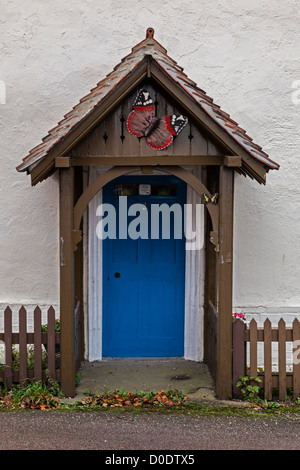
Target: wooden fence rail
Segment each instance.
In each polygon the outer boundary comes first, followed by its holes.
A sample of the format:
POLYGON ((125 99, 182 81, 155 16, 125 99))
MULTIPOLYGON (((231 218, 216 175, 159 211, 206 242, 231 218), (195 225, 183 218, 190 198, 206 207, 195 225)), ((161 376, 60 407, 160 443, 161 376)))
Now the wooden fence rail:
POLYGON ((34 328, 34 332, 27 332, 27 312, 24 306, 19 311, 19 333, 12 332, 12 309, 8 306, 4 312, 4 333, 0 333, 0 340, 4 342, 5 350, 5 358, 4 371, 1 367, 0 373, 0 377, 4 382, 7 388, 11 387, 13 383, 24 383, 27 379, 46 380, 46 370, 48 370, 52 379, 60 381, 59 361, 57 361, 56 347, 60 344, 60 333, 55 331, 55 311, 53 307, 49 308, 47 314, 47 332, 42 332, 42 313, 40 307, 36 307, 33 314, 34 328), (34 361, 33 369, 28 368, 28 345, 33 346, 34 361), (13 359, 13 345, 19 345, 18 364, 13 359), (46 364, 43 364, 42 358, 43 350, 43 344, 47 351, 47 355, 46 364))
POLYGON ((287 392, 287 387, 293 389, 293 398, 300 397, 300 324, 299 319, 295 318, 291 327, 287 328, 284 320, 280 319, 277 327, 272 328, 269 318, 265 321, 263 327, 258 328, 256 321, 252 319, 248 328, 242 321, 238 320, 233 323, 233 393, 234 397, 240 397, 240 391, 236 385, 240 376, 246 376, 246 369, 247 343, 249 344, 249 368, 247 375, 254 377, 258 376, 262 381, 260 385, 264 390, 264 397, 269 401, 272 397, 272 389, 278 388, 280 400, 285 400, 287 392), (264 361, 263 372, 258 371, 258 342, 263 342, 263 353, 264 361), (291 361, 292 365, 292 372, 287 372, 287 357, 286 343, 291 341, 293 345, 291 361), (277 363, 279 368, 277 372, 272 372, 272 365, 275 361, 272 355, 272 342, 278 343, 277 363))

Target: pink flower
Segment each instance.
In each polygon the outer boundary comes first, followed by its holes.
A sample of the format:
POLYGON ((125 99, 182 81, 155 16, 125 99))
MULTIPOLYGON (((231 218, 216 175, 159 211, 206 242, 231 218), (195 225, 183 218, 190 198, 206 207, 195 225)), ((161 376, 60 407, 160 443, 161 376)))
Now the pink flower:
POLYGON ((235 312, 232 314, 233 318, 234 319, 239 318, 243 320, 245 320, 245 314, 237 312, 235 312))

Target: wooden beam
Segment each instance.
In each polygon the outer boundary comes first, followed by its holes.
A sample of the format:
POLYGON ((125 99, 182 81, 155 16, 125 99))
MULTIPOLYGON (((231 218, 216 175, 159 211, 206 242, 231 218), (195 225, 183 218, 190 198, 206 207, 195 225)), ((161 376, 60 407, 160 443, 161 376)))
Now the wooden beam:
MULTIPOLYGON (((97 192, 106 184, 112 180, 120 176, 138 171, 140 170, 140 167, 133 167, 129 166, 125 167, 116 167, 111 168, 97 177, 84 191, 74 207, 74 242, 76 237, 80 239, 78 232, 80 229, 81 220, 84 212, 88 204, 97 192)), ((204 192, 209 196, 211 195, 204 184, 194 175, 182 167, 172 166, 162 166, 161 171, 171 174, 186 182, 188 184, 200 195, 204 192)), ((206 206, 211 217, 213 230, 217 236, 218 230, 218 206, 211 204, 207 204, 206 206)), ((213 241, 217 242, 216 236, 213 241)))
POLYGON ((234 186, 234 171, 232 168, 220 167, 219 192, 219 264, 218 284, 219 288, 218 317, 218 354, 217 377, 216 391, 219 399, 230 399, 232 396, 232 297, 233 277, 232 273, 233 261, 233 208, 234 186))
POLYGON ((147 64, 148 60, 146 57, 140 64, 136 66, 134 70, 123 79, 120 84, 116 87, 79 123, 59 142, 50 150, 47 156, 34 166, 31 171, 31 181, 32 185, 36 184, 43 179, 44 179, 54 166, 56 157, 60 157, 65 155, 86 135, 117 106, 121 103, 124 98, 134 90, 137 85, 147 76, 147 64))
POLYGON ((55 160, 55 167, 58 168, 69 168, 70 166, 70 157, 64 156, 66 157, 56 157, 55 160))
POLYGON ((59 170, 60 182, 60 194, 59 205, 60 211, 59 215, 60 221, 60 309, 61 331, 61 386, 64 394, 71 397, 75 395, 75 372, 74 349, 74 269, 73 246, 73 211, 74 189, 74 168, 65 168, 59 170))
POLYGON ((228 149, 229 155, 232 151, 233 154, 240 155, 243 160, 243 166, 247 172, 261 183, 266 183, 266 170, 264 166, 253 157, 220 126, 196 103, 192 97, 172 80, 153 59, 151 62, 151 75, 158 84, 163 87, 176 102, 185 109, 188 110, 189 115, 194 118, 197 123, 201 125, 223 145, 228 149))
POLYGON ((217 156, 159 156, 153 155, 155 156, 132 156, 112 157, 108 156, 100 157, 73 157, 71 162, 72 166, 137 166, 141 165, 152 166, 167 165, 178 166, 191 165, 195 166, 204 165, 216 165, 220 166, 225 164, 225 157, 227 162, 229 157, 217 156))
MULTIPOLYGON (((76 244, 81 241, 81 237, 80 226, 83 214, 88 204, 97 192, 106 184, 116 178, 123 175, 135 172, 140 170, 140 167, 126 166, 128 167, 120 167, 116 166, 111 168, 97 177, 85 190, 79 198, 74 208, 73 250, 76 251, 76 244)), ((172 166, 161 166, 160 168, 162 172, 168 173, 178 177, 188 184, 201 196, 204 191, 209 196, 211 196, 205 185, 194 175, 182 167, 172 166)), ((219 211, 218 206, 209 203, 206 206, 211 218, 213 231, 210 233, 213 234, 212 241, 216 246, 216 251, 218 247, 218 215, 219 211)))
POLYGON ((108 156, 80 157, 73 157, 71 161, 72 166, 136 166, 140 165, 153 166, 166 165, 183 166, 187 165, 198 166, 204 165, 209 166, 218 166, 223 165, 231 167, 241 167, 242 165, 241 157, 237 156, 218 156, 220 155, 212 156, 207 155, 189 156, 155 156, 132 156, 112 157, 108 156))
POLYGON ((242 158, 239 156, 224 156, 224 166, 233 167, 241 167, 242 165, 242 158))
POLYGON ((153 166, 141 166, 141 171, 143 175, 146 175, 153 174, 154 168, 153 166))
MULTIPOLYGON (((76 308, 79 304, 79 312, 80 317, 79 326, 76 320, 76 316, 74 313, 75 328, 74 326, 75 338, 75 373, 78 369, 81 362, 84 358, 84 302, 83 297, 84 293, 83 280, 84 263, 83 254, 83 243, 77 243, 75 251, 73 244, 74 258, 74 309, 76 312, 76 308), (76 355, 76 343, 78 346, 80 353, 76 355), (80 331, 77 329, 80 328, 80 331)), ((79 198, 83 191, 83 170, 80 166, 74 169, 74 204, 79 198)), ((75 232, 73 229, 73 242, 76 237, 75 232)), ((79 235, 81 240, 82 236, 80 230, 79 235)))

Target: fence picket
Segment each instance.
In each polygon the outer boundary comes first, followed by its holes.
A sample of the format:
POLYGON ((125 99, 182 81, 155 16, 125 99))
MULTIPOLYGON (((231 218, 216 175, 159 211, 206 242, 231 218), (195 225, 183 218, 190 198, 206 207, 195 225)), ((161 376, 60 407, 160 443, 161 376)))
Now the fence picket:
POLYGON ((246 351, 245 348, 245 324, 240 320, 236 320, 233 324, 233 350, 236 352, 233 356, 233 393, 236 398, 242 398, 241 390, 237 386, 238 380, 239 382, 240 377, 245 376, 246 351))
POLYGON ((41 325, 41 318, 42 313, 40 307, 36 307, 34 311, 34 332, 27 332, 27 312, 24 306, 19 310, 19 332, 13 332, 12 327, 12 310, 8 305, 4 312, 4 333, 0 333, 0 338, 4 341, 5 347, 5 365, 4 370, 0 370, 0 378, 2 378, 7 388, 11 388, 12 384, 18 382, 22 385, 27 379, 42 380, 46 380, 46 373, 43 369, 42 358, 42 348, 43 342, 48 344, 48 361, 47 368, 49 369, 51 376, 54 380, 60 381, 60 362, 56 361, 55 348, 56 342, 60 345, 60 333, 55 333, 55 310, 51 306, 48 311, 48 333, 42 332, 41 325), (27 344, 34 345, 34 364, 33 369, 28 367, 27 361, 28 355, 27 344), (19 368, 13 361, 13 344, 19 344, 19 368))
POLYGON ((300 323, 299 321, 296 317, 293 322, 293 398, 295 399, 299 397, 300 395, 300 360, 299 353, 297 354, 299 350, 300 342, 300 323))
POLYGON ((47 337, 48 357, 48 369, 50 373, 51 377, 55 378, 55 312, 53 307, 51 306, 48 310, 48 333, 47 337))
POLYGON ((281 318, 278 324, 278 355, 279 373, 278 371, 279 377, 279 400, 285 400, 286 396, 286 326, 285 321, 281 318))
POLYGON ((272 397, 272 363, 271 330, 271 323, 269 319, 266 319, 264 323, 264 393, 265 399, 270 400, 272 397))
POLYGON ((253 378, 257 376, 257 324, 256 322, 253 318, 250 323, 250 374, 253 378))
POLYGON ((42 339, 41 316, 41 311, 40 307, 37 306, 34 311, 34 376, 36 380, 42 380, 42 339))
POLYGON ((22 386, 27 378, 27 314, 23 305, 19 311, 19 381, 22 386))
POLYGON ((4 331, 5 353, 5 365, 4 378, 6 386, 9 388, 12 386, 12 310, 8 306, 4 312, 4 331))
MULTIPOLYGON (((258 362, 258 342, 264 342, 264 371, 263 373, 264 379, 260 386, 264 389, 264 395, 267 400, 271 400, 273 390, 278 388, 279 392, 279 400, 285 401, 287 393, 287 388, 292 388, 294 400, 300 396, 300 323, 299 319, 295 318, 291 327, 287 328, 284 320, 280 319, 276 328, 272 328, 270 320, 267 318, 262 327, 258 328, 256 322, 253 318, 243 333, 237 331, 233 326, 233 366, 238 362, 239 358, 235 357, 240 354, 240 346, 237 347, 243 337, 245 349, 248 342, 250 349, 250 354, 248 358, 250 361, 249 376, 257 376, 258 372, 257 368, 258 362), (293 372, 291 375, 287 370, 287 359, 286 354, 287 350, 286 343, 293 342, 293 372), (272 342, 278 343, 278 373, 272 371, 272 358, 273 360, 272 342), (235 339, 235 334, 241 336, 235 339)), ((233 381, 233 396, 237 396, 235 383, 233 381)), ((245 369, 246 367, 246 359, 245 361, 245 369)))

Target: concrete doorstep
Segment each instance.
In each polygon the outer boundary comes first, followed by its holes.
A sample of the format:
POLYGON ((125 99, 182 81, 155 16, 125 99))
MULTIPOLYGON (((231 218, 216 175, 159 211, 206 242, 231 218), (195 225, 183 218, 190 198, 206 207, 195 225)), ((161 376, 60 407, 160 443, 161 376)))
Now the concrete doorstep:
POLYGON ((181 358, 167 359, 129 359, 108 359, 100 361, 90 362, 83 363, 79 371, 81 378, 79 385, 76 388, 76 395, 74 398, 75 401, 85 398, 87 392, 90 394, 102 393, 106 391, 113 392, 122 388, 125 392, 149 391, 158 392, 162 390, 177 390, 187 395, 189 400, 203 400, 207 401, 216 400, 213 381, 209 371, 207 365, 203 363, 185 360, 181 358))

